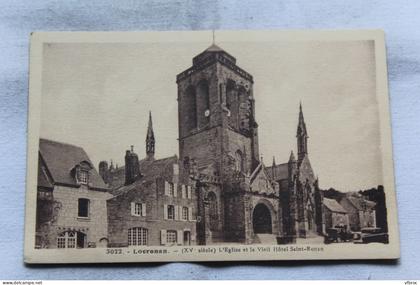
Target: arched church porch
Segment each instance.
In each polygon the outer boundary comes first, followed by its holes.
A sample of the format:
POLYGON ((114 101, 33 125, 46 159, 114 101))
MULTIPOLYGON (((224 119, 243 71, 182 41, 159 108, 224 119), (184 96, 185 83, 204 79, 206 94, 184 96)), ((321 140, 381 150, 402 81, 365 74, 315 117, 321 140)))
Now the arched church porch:
POLYGON ((277 237, 281 236, 280 215, 280 209, 278 199, 277 197, 262 197, 259 195, 252 195, 249 200, 249 211, 247 215, 249 219, 247 223, 246 232, 246 239, 247 243, 254 243, 277 244, 277 237))

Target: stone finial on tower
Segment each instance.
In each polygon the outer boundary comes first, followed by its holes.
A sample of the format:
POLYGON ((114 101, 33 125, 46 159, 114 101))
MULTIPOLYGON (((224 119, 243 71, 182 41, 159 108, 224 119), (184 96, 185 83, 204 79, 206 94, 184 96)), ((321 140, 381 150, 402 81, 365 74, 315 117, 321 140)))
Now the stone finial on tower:
POLYGON ((149 117, 147 133, 146 138, 146 159, 149 160, 154 160, 155 148, 155 140, 152 123, 152 118, 151 111, 149 111, 149 117))
POLYGON ((307 143, 308 136, 304 119, 302 108, 302 104, 300 102, 299 111, 299 119, 298 124, 296 138, 297 136, 298 161, 302 161, 304 157, 308 154, 307 143))

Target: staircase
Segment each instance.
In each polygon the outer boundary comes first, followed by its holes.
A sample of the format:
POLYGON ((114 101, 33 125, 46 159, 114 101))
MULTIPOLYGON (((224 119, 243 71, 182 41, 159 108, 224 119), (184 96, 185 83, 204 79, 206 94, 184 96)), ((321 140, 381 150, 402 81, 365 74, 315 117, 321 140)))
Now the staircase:
POLYGON ((277 242, 276 235, 272 234, 256 234, 256 239, 255 237, 254 243, 269 244, 277 244, 277 242))

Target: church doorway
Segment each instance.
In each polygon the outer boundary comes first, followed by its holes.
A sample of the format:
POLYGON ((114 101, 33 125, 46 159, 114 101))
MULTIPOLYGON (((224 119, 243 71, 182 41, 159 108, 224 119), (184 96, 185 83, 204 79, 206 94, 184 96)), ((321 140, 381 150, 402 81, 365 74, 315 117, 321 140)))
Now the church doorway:
POLYGON ((266 205, 260 203, 254 208, 253 215, 253 229, 255 234, 271 234, 272 232, 272 218, 270 212, 270 211, 266 205))

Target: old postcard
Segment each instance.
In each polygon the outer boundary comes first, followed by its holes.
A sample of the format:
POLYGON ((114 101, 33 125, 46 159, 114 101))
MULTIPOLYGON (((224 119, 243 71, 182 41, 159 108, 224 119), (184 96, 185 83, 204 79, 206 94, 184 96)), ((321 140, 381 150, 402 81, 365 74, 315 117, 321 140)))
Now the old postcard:
POLYGON ((200 31, 196 32, 169 32, 33 33, 31 37, 25 250, 25 263, 69 263, 328 259, 394 259, 400 256, 393 168, 384 34, 380 31, 200 31))

